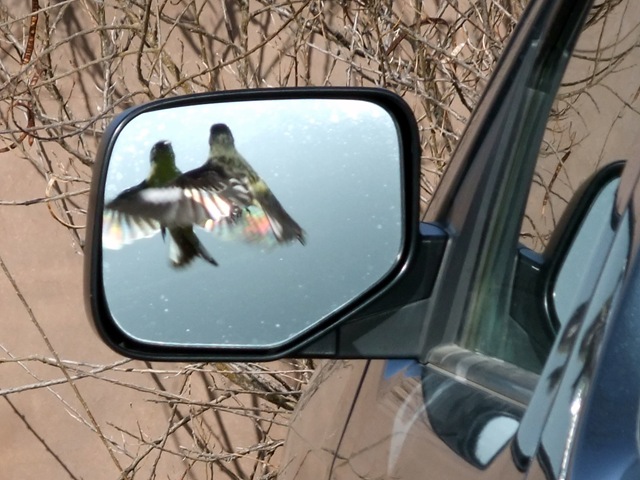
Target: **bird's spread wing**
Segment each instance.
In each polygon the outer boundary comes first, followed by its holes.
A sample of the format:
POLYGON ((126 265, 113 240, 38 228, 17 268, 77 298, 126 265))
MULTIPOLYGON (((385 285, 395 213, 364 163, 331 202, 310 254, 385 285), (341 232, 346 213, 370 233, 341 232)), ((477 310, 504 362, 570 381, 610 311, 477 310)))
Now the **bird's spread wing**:
POLYGON ((160 231, 161 227, 158 221, 151 219, 124 214, 115 210, 105 209, 103 216, 103 227, 102 242, 104 248, 113 249, 119 249, 126 245, 143 238, 151 237, 160 231))
POLYGON ((229 174, 228 164, 220 164, 219 160, 181 176, 184 180, 192 173, 194 181, 188 184, 202 188, 221 188, 219 182, 225 178, 225 185, 230 186, 224 191, 226 195, 232 185, 236 204, 244 206, 240 215, 236 216, 233 222, 208 222, 200 225, 221 238, 235 240, 241 239, 250 243, 258 243, 262 246, 272 246, 297 240, 304 245, 306 240, 304 231, 286 211, 267 186, 244 159, 242 159, 247 175, 240 174, 238 169, 229 174), (206 174, 199 173, 201 169, 206 169, 206 174))
POLYGON ((108 204, 103 213, 103 232, 102 237, 103 247, 110 249, 119 249, 126 245, 143 238, 151 237, 160 231, 161 227, 160 223, 156 220, 152 218, 136 215, 131 215, 126 212, 119 209, 110 208, 109 205, 122 203, 126 204, 127 199, 136 198, 147 186, 147 182, 144 181, 139 184, 124 191, 117 196, 113 201, 108 204))
POLYGON ((107 204, 105 210, 116 211, 123 215, 157 221, 162 225, 170 227, 185 227, 201 223, 209 219, 216 221, 229 216, 233 213, 234 205, 227 199, 215 192, 190 188, 169 187, 148 188, 132 192, 126 191, 107 204))
POLYGON ((222 222, 231 224, 244 208, 251 203, 251 197, 246 187, 242 182, 222 177, 215 172, 202 172, 199 176, 192 171, 185 176, 181 176, 166 186, 150 188, 146 182, 125 190, 114 199, 106 204, 103 217, 103 245, 107 248, 117 249, 136 240, 154 235, 163 227, 189 227, 194 225, 215 224, 222 222))
POLYGON ((200 226, 210 232, 215 236, 225 241, 242 241, 270 249, 278 245, 279 241, 273 233, 268 217, 262 209, 254 204, 242 210, 240 214, 234 218, 234 222, 206 222, 200 226))
POLYGON ((253 196, 247 184, 246 179, 230 176, 223 168, 215 166, 205 165, 201 167, 187 172, 178 177, 171 185, 190 191, 197 191, 210 195, 215 194, 226 199, 232 204, 241 208, 250 206, 253 201, 253 196))

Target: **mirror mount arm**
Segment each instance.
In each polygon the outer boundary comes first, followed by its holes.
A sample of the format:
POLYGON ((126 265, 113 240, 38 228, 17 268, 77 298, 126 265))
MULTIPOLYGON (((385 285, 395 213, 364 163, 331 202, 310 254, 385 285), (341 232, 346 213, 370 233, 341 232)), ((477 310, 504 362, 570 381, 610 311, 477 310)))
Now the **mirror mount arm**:
POLYGON ((395 282, 385 293, 372 300, 346 320, 293 353, 297 357, 320 357, 366 359, 377 358, 408 358, 419 359, 421 355, 421 337, 424 333, 425 318, 428 312, 429 301, 446 249, 449 237, 445 229, 438 225, 430 223, 420 223, 418 247, 415 253, 417 257, 395 282))

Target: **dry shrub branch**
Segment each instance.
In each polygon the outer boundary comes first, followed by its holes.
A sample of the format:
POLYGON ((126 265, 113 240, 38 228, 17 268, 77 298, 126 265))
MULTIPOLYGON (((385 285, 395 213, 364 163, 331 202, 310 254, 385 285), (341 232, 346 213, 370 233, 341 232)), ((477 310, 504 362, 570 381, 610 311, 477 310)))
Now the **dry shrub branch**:
MULTIPOLYGON (((241 88, 316 85, 382 86, 404 96, 411 105, 420 124, 424 159, 423 191, 426 202, 506 40, 522 11, 524 2, 506 0, 479 2, 464 6, 464 2, 396 2, 250 1, 239 2, 99 1, 32 1, 30 8, 16 0, 0 8, 0 113, 2 119, 0 152, 4 161, 28 160, 45 179, 42 199, 1 199, 4 205, 23 205, 40 202, 53 203, 52 215, 67 228, 83 230, 86 192, 97 143, 110 119, 125 108, 159 98, 191 93, 241 88)), ((82 246, 82 232, 73 232, 82 246)))

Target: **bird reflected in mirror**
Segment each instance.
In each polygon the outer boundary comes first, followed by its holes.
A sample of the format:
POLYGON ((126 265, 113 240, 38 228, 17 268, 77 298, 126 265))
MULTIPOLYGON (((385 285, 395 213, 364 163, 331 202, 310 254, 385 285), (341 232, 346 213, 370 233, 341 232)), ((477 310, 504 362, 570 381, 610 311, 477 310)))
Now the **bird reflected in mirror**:
POLYGON ((232 133, 227 125, 219 123, 210 127, 209 154, 205 163, 198 168, 182 173, 176 165, 175 154, 170 142, 163 140, 153 146, 150 153, 150 172, 146 179, 137 185, 123 191, 105 205, 103 217, 103 247, 116 250, 137 240, 150 237, 161 231, 164 240, 168 231, 169 257, 173 267, 188 266, 197 256, 217 267, 217 262, 204 247, 194 231, 194 226, 200 227, 225 240, 239 240, 265 247, 269 247, 297 240, 304 246, 306 240, 304 231, 282 206, 264 181, 236 149, 232 133))
MULTIPOLYGON (((266 183, 238 151, 235 146, 234 138, 229 127, 223 123, 218 123, 211 126, 209 140, 210 151, 206 164, 201 168, 212 169, 222 169, 229 177, 238 179, 244 184, 253 197, 253 205, 244 211, 243 221, 250 224, 246 230, 245 239, 251 241, 263 238, 266 232, 258 233, 265 224, 261 219, 266 219, 277 243, 285 243, 296 240, 305 245, 305 233, 296 221, 289 215, 269 188, 266 183)), ((224 227, 212 221, 209 229, 224 227)))
POLYGON ((209 169, 205 172, 195 170, 182 174, 176 165, 174 151, 169 141, 159 141, 152 148, 150 154, 150 171, 146 179, 139 184, 120 193, 117 197, 106 204, 103 217, 103 246, 112 249, 118 249, 137 240, 155 235, 159 231, 165 239, 168 231, 169 257, 173 267, 183 267, 191 263, 195 257, 199 257, 213 265, 219 265, 201 243, 193 230, 193 226, 207 223, 233 223, 242 210, 250 206, 252 199, 245 186, 216 169, 209 169))

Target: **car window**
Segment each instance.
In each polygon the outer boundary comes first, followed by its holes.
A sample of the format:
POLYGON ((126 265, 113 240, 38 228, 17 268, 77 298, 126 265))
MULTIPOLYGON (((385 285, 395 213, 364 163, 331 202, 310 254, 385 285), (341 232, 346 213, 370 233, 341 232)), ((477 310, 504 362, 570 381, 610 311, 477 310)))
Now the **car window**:
POLYGON ((637 149, 636 139, 640 122, 640 29, 638 22, 640 10, 637 2, 601 2, 592 8, 592 13, 579 39, 568 66, 548 120, 543 143, 540 150, 521 231, 521 241, 536 252, 543 252, 557 223, 576 191, 591 174, 612 162, 632 158, 637 149))
MULTIPOLYGON (((637 1, 603 2, 592 7, 563 77, 546 124, 543 141, 540 147, 520 231, 520 244, 516 249, 506 247, 497 237, 495 251, 489 253, 491 265, 504 264, 502 272, 494 267, 479 282, 481 286, 471 293, 477 297, 470 310, 462 330, 461 343, 463 347, 509 362, 534 372, 540 372, 558 330, 558 321, 551 318, 545 307, 546 286, 540 282, 541 267, 551 256, 549 245, 569 203, 588 178, 607 164, 631 158, 637 151, 640 120, 640 29, 637 20, 640 16, 640 5, 637 1)), ((531 128, 535 128, 536 118, 529 118, 531 128)), ((495 208, 510 209, 511 205, 495 205, 495 208)), ((513 217, 518 215, 517 208, 509 214, 513 217)))

